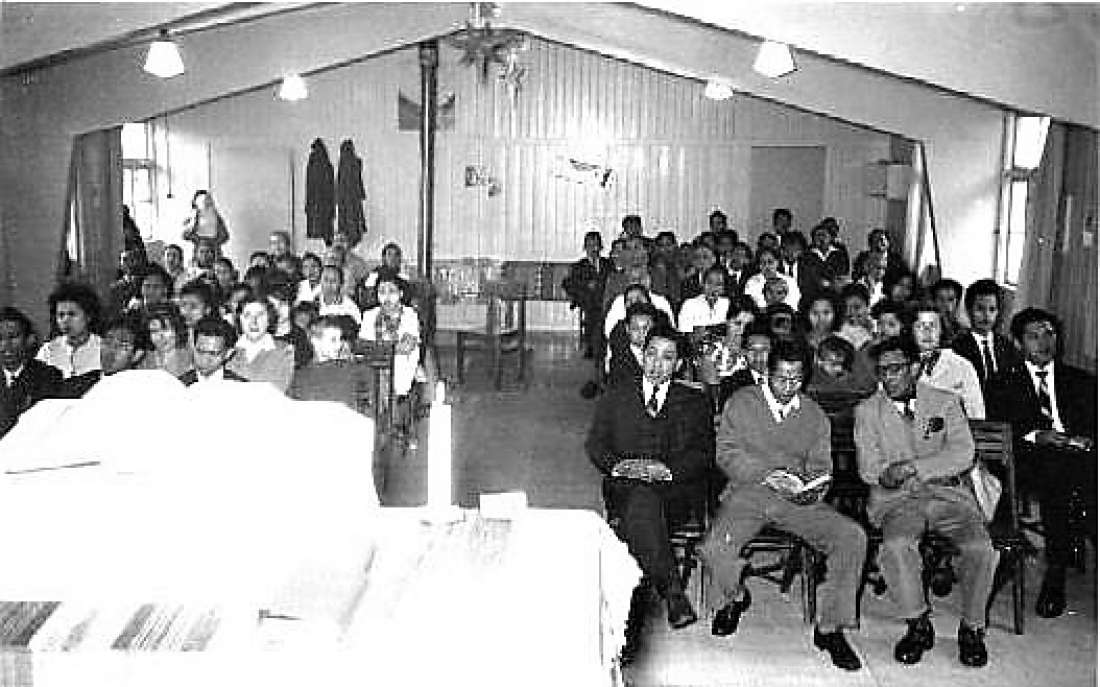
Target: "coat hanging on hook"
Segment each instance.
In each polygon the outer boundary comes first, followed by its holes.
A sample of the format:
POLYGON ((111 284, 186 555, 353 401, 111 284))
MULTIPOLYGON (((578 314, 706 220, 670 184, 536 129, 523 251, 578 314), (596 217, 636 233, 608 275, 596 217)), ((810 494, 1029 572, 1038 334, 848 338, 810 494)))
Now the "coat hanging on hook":
POLYGON ((335 192, 334 169, 322 139, 318 138, 312 142, 306 173, 306 196, 305 203, 306 225, 307 238, 320 239, 330 242, 333 235, 333 226, 335 215, 335 192))
POLYGON ((362 160, 356 155, 353 142, 347 138, 341 144, 336 183, 337 189, 338 229, 348 235, 351 247, 357 245, 366 230, 364 213, 362 204, 365 198, 365 192, 362 180, 362 160))

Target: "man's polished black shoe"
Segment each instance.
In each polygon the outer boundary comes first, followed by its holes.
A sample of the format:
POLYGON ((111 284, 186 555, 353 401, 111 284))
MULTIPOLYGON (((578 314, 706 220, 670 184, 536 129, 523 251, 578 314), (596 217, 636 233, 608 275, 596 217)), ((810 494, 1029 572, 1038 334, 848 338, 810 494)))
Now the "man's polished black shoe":
POLYGON ((666 602, 667 606, 668 621, 671 629, 681 629, 690 625, 697 621, 697 616, 690 602, 686 596, 682 591, 669 592, 666 602))
POLYGON ((972 628, 964 624, 960 624, 958 632, 959 659, 962 664, 971 667, 981 667, 986 665, 988 661, 988 656, 984 641, 984 630, 972 628))
POLYGON ((1044 618, 1054 618, 1060 616, 1066 609, 1064 572, 1059 576, 1048 572, 1043 581, 1036 603, 1036 614, 1044 618))
POLYGON ((907 632, 895 646, 894 655, 896 660, 905 664, 917 664, 921 659, 924 652, 931 649, 934 645, 935 635, 932 624, 927 614, 915 619, 907 620, 908 628, 907 632))
POLYGON ((711 633, 716 636, 727 636, 736 632, 739 622, 742 613, 751 606, 751 595, 746 588, 741 599, 732 601, 718 611, 713 619, 711 633))
POLYGON ((849 644, 842 631, 838 630, 830 633, 822 633, 815 627, 814 634, 814 644, 818 649, 828 652, 834 665, 839 668, 851 671, 860 670, 862 663, 849 644))

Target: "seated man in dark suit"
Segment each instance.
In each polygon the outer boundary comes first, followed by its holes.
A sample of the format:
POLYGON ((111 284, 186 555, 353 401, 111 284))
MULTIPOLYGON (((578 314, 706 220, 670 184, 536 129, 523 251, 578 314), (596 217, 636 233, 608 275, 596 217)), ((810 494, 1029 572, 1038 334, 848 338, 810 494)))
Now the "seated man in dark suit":
POLYGON ((1076 490, 1084 499, 1091 536, 1096 537, 1097 460, 1096 445, 1097 429, 1096 380, 1062 364, 1058 357, 1058 321, 1050 312, 1028 307, 1013 318, 1010 329, 1023 354, 1023 362, 996 375, 989 383, 990 418, 1012 422, 1018 485, 1037 496, 1044 530, 1046 570, 1036 607, 1037 614, 1047 618, 1060 616, 1065 608, 1065 574, 1070 555, 1070 496, 1076 490))
POLYGON ((808 364, 808 351, 800 342, 777 341, 769 355, 767 384, 747 386, 734 394, 724 408, 717 440, 717 462, 730 481, 721 498, 721 506, 699 553, 712 573, 712 599, 719 607, 712 623, 712 634, 723 636, 735 633, 741 615, 752 602, 742 578, 748 563, 741 551, 765 526, 773 526, 798 536, 827 555, 828 572, 814 632, 814 646, 829 653, 835 666, 848 670, 859 670, 861 663, 844 636, 843 629, 857 626, 857 599, 866 551, 866 536, 858 524, 822 502, 832 470, 829 421, 819 405, 800 392, 808 364), (798 475, 796 485, 789 475, 798 475), (815 486, 801 487, 819 481, 815 486))
POLYGON ((105 327, 101 338, 100 355, 100 369, 63 379, 57 387, 55 395, 61 398, 81 398, 104 377, 136 367, 152 346, 143 318, 138 312, 129 311, 116 315, 105 327))
POLYGON ((970 484, 969 472, 974 462, 974 444, 960 399, 956 394, 918 381, 914 370, 920 355, 912 339, 893 338, 874 344, 870 351, 881 385, 879 391, 856 406, 854 432, 860 476, 871 487, 867 513, 870 523, 881 528, 883 541, 878 559, 890 592, 908 626, 906 633, 895 646, 894 655, 898 662, 915 665, 934 644, 935 635, 921 578, 922 562, 918 542, 927 531, 935 531, 949 539, 960 552, 954 561, 960 583, 962 611, 958 630, 959 662, 974 668, 986 665, 988 658, 984 640, 986 609, 998 558, 970 484))
POLYGON ((649 332, 662 317, 652 303, 632 303, 627 310, 625 336, 614 336, 609 340, 610 356, 608 376, 608 386, 616 386, 624 384, 636 386, 642 383, 643 372, 644 352, 645 342, 649 332))
MULTIPOLYGON (((587 455, 604 477, 604 490, 609 509, 619 517, 618 531, 643 571, 644 578, 632 602, 631 617, 642 617, 650 585, 666 600, 669 624, 676 629, 692 624, 697 617, 681 586, 669 540, 668 515, 693 499, 705 498, 708 474, 714 465, 714 438, 711 408, 704 394, 673 380, 688 353, 686 344, 681 335, 669 326, 655 326, 647 335, 643 360, 643 378, 639 384, 623 384, 613 388, 600 399, 586 443, 587 455)), ((636 651, 641 628, 638 622, 628 623, 628 639, 623 658, 630 659, 636 651)))
POLYGON ((57 386, 62 380, 61 372, 56 368, 34 359, 30 348, 34 339, 33 325, 23 312, 11 307, 0 308, 0 365, 3 371, 0 387, 0 437, 4 436, 17 421, 19 416, 40 400, 52 396, 57 386))
POLYGON ((964 303, 970 323, 970 330, 959 333, 950 346, 955 352, 969 361, 977 372, 983 394, 988 402, 988 386, 990 379, 999 372, 1017 366, 1021 358, 1010 339, 996 331, 1000 322, 1003 300, 1001 287, 992 279, 983 279, 974 282, 965 290, 964 303))
POLYGON ((195 325, 193 340, 193 352, 194 368, 181 376, 179 380, 189 387, 193 384, 219 380, 232 381, 248 381, 224 366, 233 354, 238 332, 227 322, 220 317, 204 317, 195 325))

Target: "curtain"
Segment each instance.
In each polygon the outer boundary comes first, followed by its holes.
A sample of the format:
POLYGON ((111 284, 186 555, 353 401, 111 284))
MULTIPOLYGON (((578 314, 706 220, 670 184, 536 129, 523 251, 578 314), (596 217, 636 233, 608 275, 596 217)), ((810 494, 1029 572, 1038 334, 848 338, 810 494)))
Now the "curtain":
POLYGON ((94 286, 102 298, 106 296, 118 270, 120 253, 123 247, 122 220, 122 177, 121 126, 80 135, 73 141, 63 237, 59 253, 57 273, 58 278, 85 281, 94 286))
POLYGON ((1063 177, 1065 128, 1062 124, 1052 123, 1049 130, 1041 163, 1028 184, 1028 198, 1025 229, 1025 244, 1018 275, 1014 309, 1018 311, 1030 306, 1047 309, 1051 307, 1053 261, 1058 229, 1058 213, 1063 177))

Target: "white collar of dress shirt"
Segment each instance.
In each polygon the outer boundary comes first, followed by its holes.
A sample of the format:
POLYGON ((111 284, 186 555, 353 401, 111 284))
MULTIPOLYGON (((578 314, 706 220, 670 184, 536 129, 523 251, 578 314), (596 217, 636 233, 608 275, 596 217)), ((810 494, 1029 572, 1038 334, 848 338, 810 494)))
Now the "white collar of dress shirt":
POLYGON ((1041 367, 1037 365, 1029 360, 1025 360, 1025 366, 1033 380, 1037 380, 1037 372, 1044 371, 1047 373, 1046 380, 1048 387, 1052 386, 1054 377, 1054 365, 1052 361, 1041 367))
MULTIPOLYGON (((663 408, 671 382, 671 380, 665 382, 656 388, 658 411, 663 408)), ((654 385, 647 377, 643 376, 642 381, 643 403, 648 403, 650 396, 654 391, 654 385)))
POLYGON ((980 348, 983 342, 987 342, 992 350, 994 343, 994 337, 992 332, 984 334, 979 333, 971 329, 971 334, 980 348))
POLYGON ((11 386, 14 382, 22 373, 26 369, 26 365, 24 362, 20 367, 13 371, 5 367, 3 369, 5 380, 8 386, 11 386))
POLYGON ((761 386, 765 400, 772 415, 777 423, 782 421, 784 417, 788 416, 800 407, 800 401, 799 394, 795 393, 789 401, 785 404, 780 404, 773 394, 771 388, 767 383, 761 386))
POLYGON ((838 250, 834 245, 830 245, 823 254, 819 249, 815 247, 810 249, 820 257, 823 261, 827 259, 830 254, 838 250))

